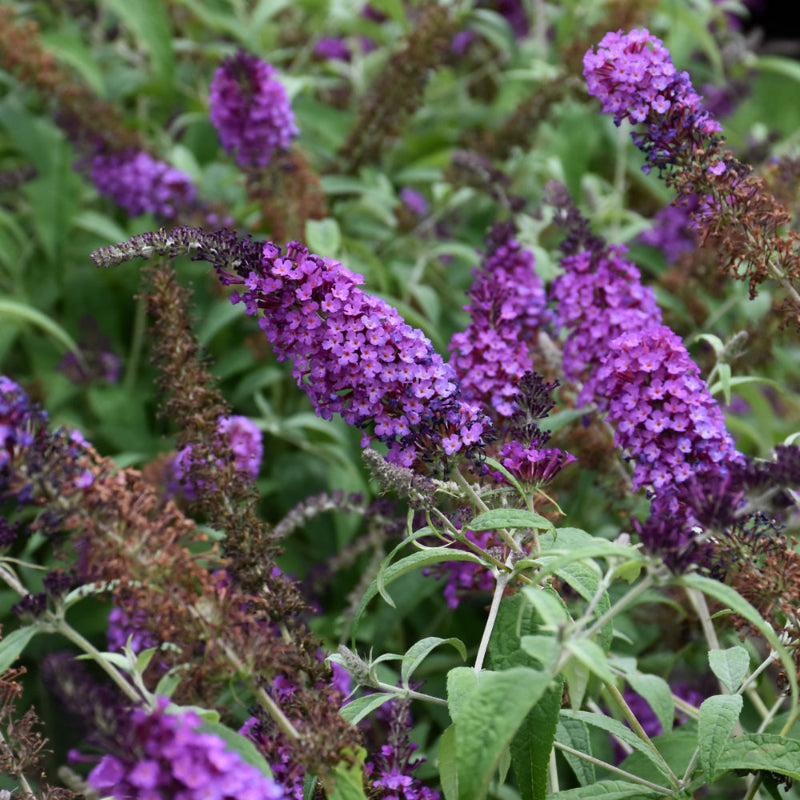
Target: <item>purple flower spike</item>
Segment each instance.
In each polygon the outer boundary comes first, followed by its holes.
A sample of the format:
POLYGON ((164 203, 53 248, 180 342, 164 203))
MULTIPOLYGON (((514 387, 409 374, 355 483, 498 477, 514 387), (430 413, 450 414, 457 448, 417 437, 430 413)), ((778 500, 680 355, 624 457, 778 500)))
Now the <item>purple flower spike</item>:
POLYGON ((563 365, 566 377, 570 380, 585 382, 577 402, 583 404, 594 401, 602 406, 606 395, 597 389, 597 368, 607 353, 609 343, 624 333, 660 324, 661 314, 651 289, 642 286, 640 273, 632 263, 623 258, 624 248, 617 246, 608 246, 579 252, 562 259, 561 265, 565 272, 552 283, 552 294, 557 303, 560 324, 571 331, 564 344, 563 365))
POLYGON ((617 126, 625 118, 633 124, 644 123, 647 127, 647 134, 634 134, 634 143, 645 152, 648 161, 643 170, 648 171, 653 166, 661 169, 674 162, 683 149, 703 147, 722 131, 721 126, 702 108, 701 99, 694 90, 687 72, 677 72, 662 41, 644 30, 633 30, 624 35, 621 31, 607 33, 599 44, 596 53, 591 49, 584 55, 584 73, 589 93, 601 100, 604 112, 613 113, 617 126))
POLYGON ((487 257, 476 273, 476 279, 468 293, 471 303, 464 309, 470 311, 472 319, 466 330, 453 336, 449 349, 454 352, 450 362, 459 378, 464 398, 477 404, 489 414, 507 418, 514 413, 519 380, 533 367, 530 350, 544 313, 545 295, 542 281, 534 270, 534 255, 513 239, 509 227, 501 226, 489 236, 487 257))
POLYGON ((127 740, 118 753, 106 755, 88 776, 88 784, 105 796, 110 795, 116 798, 181 798, 185 800, 199 800, 212 797, 221 800, 282 800, 285 796, 283 790, 271 779, 243 760, 218 736, 198 730, 203 721, 192 711, 178 715, 166 713, 168 700, 161 698, 157 709, 152 713, 139 709, 131 712, 129 729, 124 734, 127 740))
POLYGON ((227 153, 234 154, 239 167, 264 167, 270 162, 276 150, 288 148, 292 140, 299 132, 295 124, 293 113, 284 87, 275 77, 275 68, 251 54, 240 50, 236 55, 225 60, 215 73, 210 89, 210 118, 218 132, 222 144, 227 153))
POLYGON ((133 150, 116 153, 95 155, 91 160, 91 178, 100 193, 109 197, 132 216, 150 213, 169 219, 174 218, 182 206, 191 202, 196 194, 196 188, 188 175, 161 161, 156 160, 146 152, 133 150))
POLYGON ((722 414, 679 337, 665 326, 655 326, 622 335, 610 343, 610 352, 597 374, 596 390, 606 401, 609 421, 615 425, 617 445, 627 450, 635 462, 633 487, 651 486, 660 494, 694 476, 724 471, 725 465, 741 459, 725 426, 722 414))
POLYGON ((294 377, 312 401, 319 416, 328 419, 339 412, 348 424, 372 429, 376 438, 389 444, 389 459, 408 467, 417 459, 455 454, 474 455, 483 445, 492 425, 478 409, 458 399, 459 388, 453 370, 443 362, 423 333, 405 323, 395 308, 359 288, 364 279, 333 260, 314 255, 295 241, 287 246, 285 255, 275 244, 265 243, 260 266, 245 277, 219 270, 224 284, 244 284, 246 292, 232 294, 233 303, 243 303, 248 314, 259 317, 259 324, 279 360, 292 360, 294 377))

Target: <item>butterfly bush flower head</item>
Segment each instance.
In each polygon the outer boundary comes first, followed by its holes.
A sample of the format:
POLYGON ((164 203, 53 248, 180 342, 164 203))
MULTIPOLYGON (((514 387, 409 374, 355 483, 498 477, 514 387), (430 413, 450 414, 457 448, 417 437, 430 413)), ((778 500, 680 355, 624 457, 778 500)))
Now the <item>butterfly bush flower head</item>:
POLYGON ((133 797, 151 800, 174 798, 182 800, 199 800, 212 797, 221 800, 280 800, 286 796, 279 786, 255 767, 245 762, 219 736, 199 730, 202 720, 192 711, 172 715, 165 711, 169 701, 161 697, 154 712, 137 709, 131 712, 129 729, 123 733, 126 746, 114 754, 106 755, 87 777, 90 788, 120 800, 133 797))
POLYGON ((563 350, 563 365, 565 376, 572 381, 583 381, 583 386, 577 402, 583 404, 594 401, 602 406, 607 395, 597 389, 597 368, 607 353, 609 342, 625 333, 661 323, 661 315, 653 291, 642 285, 640 272, 631 262, 624 258, 625 248, 600 244, 596 248, 579 251, 565 257, 560 263, 564 272, 553 281, 550 292, 558 305, 558 322, 568 333, 563 350))
POLYGON ((348 424, 372 429, 376 438, 389 444, 389 460, 409 467, 417 459, 458 453, 470 456, 477 453, 491 429, 490 421, 474 406, 461 401, 454 371, 442 361, 422 332, 406 324, 393 306, 359 288, 365 279, 335 261, 312 254, 295 241, 287 246, 285 253, 273 243, 264 244, 261 261, 244 278, 230 273, 220 274, 224 283, 244 284, 245 292, 232 294, 233 303, 243 303, 248 314, 259 316, 259 324, 279 360, 293 361, 293 375, 314 405, 319 416, 328 419, 339 412, 348 424))
POLYGON ((275 76, 276 72, 272 66, 253 55, 240 50, 236 55, 225 60, 215 73, 210 89, 210 118, 216 129, 226 153, 233 154, 240 167, 264 167, 270 162, 276 150, 288 148, 292 140, 299 133, 285 89, 275 76))
POLYGON ((98 153, 90 160, 90 175, 98 191, 111 199, 132 216, 148 213, 168 219, 174 218, 182 207, 192 202, 196 195, 196 188, 188 175, 141 150, 128 150, 115 153, 98 153))
POLYGON ((617 445, 627 451, 634 462, 633 487, 650 486, 659 491, 705 473, 724 471, 727 464, 740 460, 732 438, 725 428, 723 415, 678 336, 665 326, 653 326, 621 335, 609 344, 610 352, 597 374, 596 392, 604 397, 609 420, 615 427, 617 445))
MULTIPOLYGON (((218 418, 217 424, 217 434, 232 451, 236 469, 246 473, 254 480, 258 477, 263 454, 262 432, 248 417, 237 415, 218 418)), ((172 463, 172 479, 169 490, 173 493, 181 492, 189 500, 196 499, 198 486, 195 485, 191 473, 191 469, 194 456, 192 446, 188 445, 178 453, 172 463)))
POLYGON ((545 303, 543 283, 535 271, 534 256, 513 238, 511 226, 498 226, 489 237, 486 259, 476 272, 475 280, 468 293, 470 304, 464 307, 470 312, 471 320, 466 330, 453 336, 449 349, 454 352, 450 362, 460 382, 464 398, 480 406, 487 413, 505 419, 513 414, 519 381, 532 367, 530 345, 543 318, 545 303))
POLYGON ((721 133, 721 126, 703 109, 700 96, 693 90, 688 73, 677 71, 663 42, 646 29, 634 30, 624 34, 620 31, 607 33, 597 47, 597 53, 591 48, 584 56, 584 73, 589 93, 602 101, 604 113, 614 113, 614 121, 618 126, 624 118, 633 124, 646 124, 647 133, 633 133, 634 143, 646 154, 645 172, 654 166, 661 169, 675 162, 682 150, 701 148, 713 141, 716 135, 721 133))

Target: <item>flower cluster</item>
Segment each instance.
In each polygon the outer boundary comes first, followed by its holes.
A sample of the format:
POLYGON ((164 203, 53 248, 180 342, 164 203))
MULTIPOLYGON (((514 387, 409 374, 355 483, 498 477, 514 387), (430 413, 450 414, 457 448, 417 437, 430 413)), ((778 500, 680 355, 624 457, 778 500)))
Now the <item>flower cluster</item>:
POLYGON ((661 315, 652 290, 642 285, 639 270, 623 257, 625 250, 619 246, 602 246, 577 252, 564 258, 561 263, 564 273, 555 279, 551 288, 552 297, 558 302, 559 325, 571 330, 564 344, 563 357, 564 373, 569 380, 582 380, 584 384, 578 399, 579 403, 597 402, 602 405, 607 396, 596 388, 597 375, 596 368, 607 354, 609 342, 625 333, 661 323, 661 315))
MULTIPOLYGON (((217 434, 232 451, 236 469, 246 473, 254 480, 258 477, 263 453, 262 432, 252 421, 244 416, 234 415, 219 418, 217 422, 217 434)), ((192 478, 192 466, 195 458, 192 445, 188 445, 179 452, 171 464, 172 476, 169 489, 173 493, 181 492, 188 500, 196 499, 198 486, 192 478)))
POLYGON ((181 207, 192 202, 196 194, 196 188, 188 175, 140 150, 127 150, 121 152, 96 154, 90 161, 90 172, 92 180, 100 193, 107 196, 133 216, 149 213, 168 219, 174 218, 181 207))
POLYGON ((542 319, 545 303, 543 283, 535 271, 533 254, 512 238, 512 230, 507 226, 499 226, 489 237, 487 255, 468 294, 470 305, 464 307, 470 312, 471 321, 465 331, 455 334, 449 346, 454 352, 450 362, 459 378, 464 398, 477 404, 489 414, 508 418, 514 411, 514 399, 518 393, 518 384, 523 375, 532 369, 530 348, 542 319))
POLYGON ((714 140, 715 135, 721 133, 721 126, 702 108, 701 97, 693 90, 688 73, 677 71, 663 42, 645 29, 633 30, 625 34, 620 31, 607 33, 598 45, 596 54, 591 48, 584 56, 584 73, 589 93, 601 100, 604 112, 613 113, 617 126, 624 118, 634 124, 646 123, 647 134, 634 134, 634 143, 647 154, 646 172, 653 166, 661 169, 674 162, 683 149, 702 146, 714 140))
POLYGON ((606 399, 609 420, 615 425, 617 445, 628 451, 635 463, 633 487, 652 486, 658 491, 703 473, 724 470, 726 464, 740 459, 732 438, 725 428, 723 416, 679 337, 666 327, 659 325, 624 334, 610 342, 610 354, 596 374, 596 391, 606 399))
POLYGON ((276 150, 287 148, 299 132, 295 124, 293 113, 284 87, 275 77, 275 68, 253 55, 240 50, 236 55, 225 60, 215 73, 210 89, 210 118, 218 132, 222 144, 227 153, 234 154, 240 167, 262 167, 268 164, 276 150))
POLYGON ((203 721, 193 712, 189 711, 179 715, 166 712, 168 701, 162 697, 153 713, 138 708, 130 714, 130 728, 123 735, 129 748, 122 749, 115 755, 106 755, 88 776, 89 787, 120 800, 133 797, 155 800, 174 798, 182 800, 199 800, 205 798, 240 800, 281 800, 286 795, 274 781, 246 762, 218 736, 198 730, 203 721))
POLYGON ((532 485, 541 486, 549 482, 564 466, 577 460, 574 456, 558 448, 544 448, 533 444, 526 447, 515 439, 504 444, 496 458, 514 476, 524 483, 532 485))
POLYGON ((409 466, 418 458, 459 453, 470 455, 483 445, 491 423, 474 407, 458 400, 459 389, 452 369, 443 362, 423 333, 405 323, 395 308, 359 288, 364 279, 333 260, 314 255, 296 242, 291 242, 284 253, 273 243, 264 244, 261 264, 252 264, 246 278, 220 269, 221 280, 227 284, 243 283, 247 291, 231 295, 233 303, 243 303, 248 314, 259 316, 259 324, 279 360, 292 359, 294 377, 312 401, 319 415, 327 420, 339 412, 347 423, 364 428, 374 425, 374 436, 390 445, 389 460, 409 466))

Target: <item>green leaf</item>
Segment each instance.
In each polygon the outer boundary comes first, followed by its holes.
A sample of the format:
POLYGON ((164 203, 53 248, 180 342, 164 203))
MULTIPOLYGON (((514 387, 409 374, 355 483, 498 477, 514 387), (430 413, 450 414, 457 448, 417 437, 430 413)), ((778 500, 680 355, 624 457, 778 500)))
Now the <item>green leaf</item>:
MULTIPOLYGON (((579 720, 567 719, 559 715, 556 731, 556 741, 592 757, 592 750, 590 732, 587 725, 579 720)), ((596 784, 596 772, 594 764, 573 754, 562 751, 563 756, 574 772, 581 786, 590 787, 596 784)))
POLYGON ((539 530, 555 530, 553 523, 541 515, 521 509, 494 509, 479 515, 466 525, 469 530, 478 531, 493 530, 503 528, 531 528, 539 530))
POLYGON ((710 782, 715 774, 715 768, 721 754, 725 748, 743 707, 743 700, 741 695, 716 695, 708 698, 700 705, 698 723, 698 742, 700 749, 700 759, 706 781, 710 782))
MULTIPOLYGON (((573 563, 559 569, 554 573, 577 592, 589 603, 593 600, 599 587, 599 579, 597 573, 582 563, 573 563)), ((600 642, 605 652, 609 651, 613 635, 613 623, 610 619, 600 632, 600 642)), ((603 592, 595 610, 595 617, 599 617, 610 608, 610 602, 607 592, 603 592)))
POLYGON ((73 338, 57 323, 35 308, 27 304, 8 299, 0 299, 0 315, 13 319, 32 324, 39 327, 47 333, 67 350, 71 351, 81 363, 85 365, 83 356, 73 338))
POLYGON ((170 23, 165 4, 159 0, 137 0, 133 3, 126 0, 104 0, 148 51, 159 87, 166 95, 174 94, 174 60, 170 23))
POLYGON ((343 706, 340 710, 340 715, 354 725, 356 725, 373 711, 385 703, 397 697, 396 693, 373 693, 355 699, 343 706))
POLYGON ((459 667, 448 672, 448 703, 456 731, 458 800, 482 800, 486 795, 489 785, 505 749, 510 743, 528 713, 546 691, 550 683, 550 675, 524 667, 516 667, 500 672, 484 671, 477 674, 467 667, 459 667))
POLYGON ((726 749, 716 763, 717 777, 727 771, 744 769, 752 771, 764 770, 785 775, 796 781, 800 779, 800 740, 791 739, 775 734, 748 734, 729 740, 726 749))
MULTIPOLYGON (((522 800, 538 800, 546 795, 548 767, 559 717, 564 681, 558 676, 530 711, 510 744, 510 752, 517 783, 522 800)), ((538 635, 533 606, 519 593, 502 600, 489 644, 489 655, 492 667, 497 670, 505 670, 517 666, 536 667, 540 665, 547 671, 556 658, 558 647, 554 637, 538 635)))
POLYGON ((721 681, 730 692, 737 692, 749 670, 749 656, 745 648, 737 645, 725 650, 710 650, 708 654, 709 665, 717 678, 721 681))
POLYGON ((268 763, 258 750, 253 742, 244 736, 217 722, 204 721, 199 730, 214 734, 225 742, 228 749, 237 753, 243 761, 258 769, 261 773, 269 777, 274 777, 268 763))
POLYGON ((663 796, 656 792, 648 791, 643 785, 619 780, 604 780, 592 784, 547 795, 547 800, 601 800, 623 800, 627 798, 635 798, 639 800, 663 796))
POLYGON ((527 586, 521 591, 525 598, 532 604, 547 630, 556 630, 569 623, 569 616, 563 600, 555 591, 547 587, 527 586))
MULTIPOLYGON (((415 553, 389 566, 383 574, 383 585, 387 586, 402 576, 412 571, 446 561, 469 561, 479 564, 483 563, 479 556, 470 552, 441 547, 436 547, 415 553)), ((377 580, 372 582, 362 598, 356 616, 355 621, 357 622, 369 602, 378 594, 377 580)), ((383 591, 382 595, 389 605, 394 606, 394 601, 383 591)))
POLYGON ((458 800, 458 784, 456 738, 456 730, 455 725, 450 725, 440 737, 438 758, 440 781, 445 800, 458 800))
POLYGON ((562 718, 579 720, 590 726, 606 731, 644 755, 663 775, 668 777, 669 773, 665 765, 647 743, 638 736, 629 728, 617 720, 603 715, 584 711, 562 709, 561 714, 562 718))
POLYGON ((787 678, 790 682, 792 699, 795 705, 798 701, 798 691, 797 670, 791 657, 771 626, 766 622, 752 605, 732 588, 715 580, 693 573, 689 573, 681 577, 677 582, 681 584, 698 590, 716 599, 738 614, 757 628, 776 652, 786 670, 787 678))
POLYGON ((668 683, 661 677, 654 675, 631 672, 625 676, 632 689, 646 700, 656 715, 664 732, 672 729, 674 722, 674 702, 671 689, 668 683))
POLYGON ((544 800, 547 788, 549 763, 561 707, 564 680, 559 676, 553 685, 549 687, 529 713, 511 743, 510 748, 513 767, 522 800, 544 800))
MULTIPOLYGON (((778 390, 784 391, 782 385, 774 380, 757 376, 738 376, 729 378, 729 388, 733 388, 753 384, 763 384, 768 385, 778 390)), ((723 385, 721 381, 717 381, 708 389, 712 396, 723 390, 723 385)))
POLYGON ((365 752, 359 747, 358 757, 353 764, 345 761, 340 762, 332 771, 332 781, 327 779, 325 788, 327 800, 366 800, 363 785, 363 768, 365 752))
POLYGON ((303 800, 313 800, 316 792, 316 788, 319 780, 318 776, 307 773, 304 777, 303 794, 303 800))
POLYGON ((579 561, 597 558, 617 558, 622 559, 626 562, 638 562, 643 563, 646 559, 642 553, 627 546, 618 544, 597 538, 590 544, 575 549, 545 562, 541 578, 545 575, 554 574, 563 567, 579 561))
POLYGON ((325 257, 335 259, 338 255, 341 245, 341 232, 336 219, 329 217, 321 220, 307 220, 305 226, 305 236, 307 245, 310 250, 325 257))
POLYGON ((3 636, 0 640, 0 675, 6 671, 16 660, 25 648, 30 640, 40 631, 37 625, 27 625, 3 636))
POLYGON ((462 660, 466 660, 467 654, 465 645, 459 638, 453 638, 427 637, 413 644, 403 657, 401 668, 401 679, 404 686, 408 686, 409 679, 416 669, 432 650, 441 645, 452 645, 461 655, 462 660))
POLYGON ((564 647, 585 667, 606 683, 614 683, 614 677, 609 668, 607 662, 606 654, 597 643, 589 639, 581 639, 577 640, 567 640, 564 647))

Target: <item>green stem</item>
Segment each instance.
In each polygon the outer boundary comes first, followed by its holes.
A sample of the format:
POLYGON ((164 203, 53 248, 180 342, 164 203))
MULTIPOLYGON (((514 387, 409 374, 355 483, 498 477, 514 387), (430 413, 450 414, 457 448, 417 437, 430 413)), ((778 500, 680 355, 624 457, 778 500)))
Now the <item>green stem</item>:
POLYGON ((510 577, 507 573, 501 573, 496 576, 496 583, 489 612, 477 654, 474 669, 476 673, 480 672, 487 652, 492 631, 497 618, 500 603, 504 592, 510 577))
POLYGON ((387 692, 392 693, 402 698, 409 698, 437 704, 447 706, 447 701, 441 698, 423 693, 421 693, 409 688, 399 689, 395 686, 378 681, 373 685, 377 688, 387 692))
POLYGON ((137 706, 141 705, 143 698, 111 663, 105 659, 100 651, 62 618, 53 616, 49 626, 53 631, 61 634, 94 660, 106 673, 124 694, 137 706))
POLYGON ((648 781, 638 776, 628 772, 574 748, 556 741, 554 747, 564 752, 575 756, 618 775, 630 781, 646 787, 659 794, 666 796, 672 796, 673 790, 648 781))
POLYGON ((126 394, 130 394, 134 388, 143 349, 146 329, 146 298, 140 297, 136 304, 131 344, 128 355, 124 378, 122 385, 126 394))
POLYGON ((624 609, 653 586, 655 579, 652 574, 648 574, 640 583, 629 592, 622 597, 595 621, 585 632, 585 638, 590 638, 600 631, 604 626, 624 609))
POLYGON ((680 786, 681 783, 658 749, 644 730, 636 717, 625 700, 622 694, 613 683, 605 683, 604 685, 614 699, 636 735, 646 743, 665 768, 668 775, 673 781, 675 786, 680 786))

